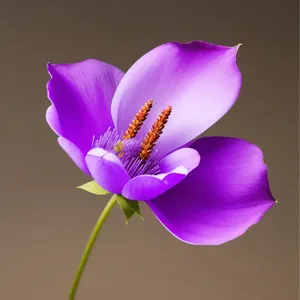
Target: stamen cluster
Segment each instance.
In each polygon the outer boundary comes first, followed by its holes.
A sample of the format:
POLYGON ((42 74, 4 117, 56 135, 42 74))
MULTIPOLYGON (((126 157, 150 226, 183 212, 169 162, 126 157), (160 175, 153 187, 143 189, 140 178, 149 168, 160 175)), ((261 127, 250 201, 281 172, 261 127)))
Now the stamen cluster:
POLYGON ((116 133, 116 129, 111 130, 110 128, 98 139, 93 138, 92 147, 100 147, 118 156, 131 178, 144 174, 153 174, 151 175, 159 174, 160 170, 159 165, 160 159, 158 155, 158 151, 153 151, 154 148, 157 141, 161 135, 171 113, 173 107, 169 106, 163 110, 158 117, 145 137, 142 141, 136 138, 136 136, 142 125, 146 119, 153 105, 153 100, 148 100, 135 116, 124 135, 116 133))
MULTIPOLYGON (((169 106, 162 111, 152 126, 150 130, 146 135, 141 145, 141 149, 139 155, 140 158, 145 160, 148 159, 151 153, 152 152, 157 141, 161 135, 171 113, 173 107, 169 106)), ((148 115, 153 106, 153 100, 148 100, 138 112, 133 119, 123 137, 123 139, 128 140, 134 138, 137 134, 148 115)))

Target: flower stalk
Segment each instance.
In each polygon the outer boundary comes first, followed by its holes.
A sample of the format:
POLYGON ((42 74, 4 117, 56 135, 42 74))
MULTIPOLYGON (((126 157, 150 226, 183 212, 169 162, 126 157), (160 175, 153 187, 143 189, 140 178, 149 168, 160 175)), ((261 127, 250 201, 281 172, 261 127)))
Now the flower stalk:
POLYGON ((118 195, 113 195, 107 203, 101 214, 98 219, 92 232, 85 248, 82 255, 74 281, 69 296, 69 300, 74 300, 79 286, 80 280, 82 276, 88 260, 93 248, 96 241, 99 233, 104 223, 112 209, 117 202, 118 195))

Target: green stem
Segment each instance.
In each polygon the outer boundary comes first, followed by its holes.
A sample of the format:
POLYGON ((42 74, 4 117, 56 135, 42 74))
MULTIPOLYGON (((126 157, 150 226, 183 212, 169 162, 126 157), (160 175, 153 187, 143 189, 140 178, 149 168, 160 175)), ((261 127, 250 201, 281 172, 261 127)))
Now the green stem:
POLYGON ((110 212, 116 203, 117 201, 117 195, 113 195, 110 199, 106 205, 99 218, 91 234, 87 244, 83 252, 74 281, 71 290, 69 297, 69 300, 74 300, 76 295, 77 290, 83 273, 88 260, 98 235, 102 227, 110 212))

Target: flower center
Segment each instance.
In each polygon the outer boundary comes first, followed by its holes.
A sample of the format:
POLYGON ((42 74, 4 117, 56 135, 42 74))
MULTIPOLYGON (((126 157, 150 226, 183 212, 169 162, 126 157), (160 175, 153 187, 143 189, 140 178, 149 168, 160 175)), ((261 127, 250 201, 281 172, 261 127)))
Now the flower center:
POLYGON ((158 156, 158 151, 153 151, 156 143, 163 132, 163 130, 166 125, 172 110, 171 105, 162 111, 143 140, 136 139, 136 136, 142 125, 146 119, 153 105, 153 100, 148 100, 136 114, 124 135, 122 134, 118 134, 115 129, 111 130, 110 128, 98 139, 93 138, 92 147, 100 147, 118 156, 131 178, 139 175, 146 174, 156 175, 160 173, 159 163, 161 159, 158 156))

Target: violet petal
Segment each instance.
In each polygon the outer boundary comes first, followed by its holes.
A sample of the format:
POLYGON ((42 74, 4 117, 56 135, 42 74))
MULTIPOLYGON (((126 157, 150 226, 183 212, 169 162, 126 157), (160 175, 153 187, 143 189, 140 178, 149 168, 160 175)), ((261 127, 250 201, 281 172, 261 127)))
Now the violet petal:
POLYGON ((181 166, 169 172, 157 175, 140 175, 130 180, 124 187, 122 191, 122 195, 126 198, 130 200, 146 201, 157 197, 165 192, 172 187, 177 184, 185 178, 188 173, 187 169, 181 166))
POLYGON ((183 181, 156 199, 147 202, 159 221, 176 237, 186 243, 204 245, 216 245, 224 243, 240 236, 251 226, 259 221, 265 212, 273 206, 275 202, 270 190, 267 173, 267 168, 263 161, 263 154, 258 147, 243 140, 235 138, 217 137, 209 137, 196 140, 192 147, 198 151, 201 157, 201 164, 183 181))
POLYGON ((162 173, 169 172, 178 166, 184 166, 188 171, 189 172, 196 168, 199 164, 200 160, 200 156, 198 152, 195 149, 191 148, 181 148, 171 153, 162 159, 162 160, 159 164, 160 169, 162 173))
POLYGON ((236 56, 239 46, 231 47, 219 46, 199 41, 195 41, 190 43, 184 44, 174 42, 161 45, 143 56, 126 73, 117 89, 112 102, 112 115, 117 131, 125 131, 136 113, 148 99, 153 99, 154 105, 147 119, 140 130, 137 137, 143 138, 149 130, 161 111, 171 104, 172 112, 165 129, 156 146, 162 156, 186 144, 198 136, 222 117, 234 104, 239 92, 241 84, 241 75, 236 63, 236 56))
POLYGON ((81 62, 70 64, 48 64, 48 71, 51 77, 47 86, 48 96, 52 103, 50 107, 47 111, 46 118, 51 128, 59 135, 70 141, 79 148, 84 156, 91 148, 92 141, 94 134, 97 138, 107 130, 109 126, 114 127, 111 116, 110 110, 112 98, 118 84, 123 76, 123 72, 115 67, 97 60, 90 59, 81 62))
POLYGON ((58 137, 58 142, 61 147, 69 156, 80 169, 87 174, 90 175, 90 173, 88 169, 85 161, 85 157, 82 153, 79 148, 70 141, 62 137, 58 137))
POLYGON ((181 181, 187 176, 187 174, 197 167, 200 161, 200 157, 197 151, 193 149, 189 148, 183 148, 178 150, 177 150, 165 157, 160 164, 160 169, 163 173, 156 175, 141 175, 134 178, 129 181, 124 187, 122 191, 122 195, 126 198, 132 200, 146 201, 157 197, 168 190, 181 181))
POLYGON ((92 176, 99 185, 106 190, 112 193, 121 194, 122 190, 124 186, 130 179, 128 174, 119 158, 114 154, 107 151, 101 148, 94 148, 88 152, 86 158, 86 162, 90 172, 92 176))

